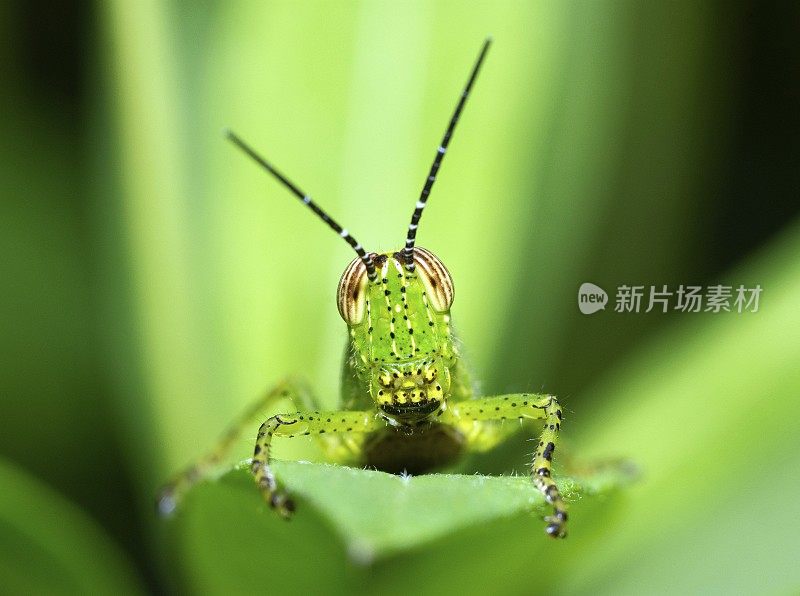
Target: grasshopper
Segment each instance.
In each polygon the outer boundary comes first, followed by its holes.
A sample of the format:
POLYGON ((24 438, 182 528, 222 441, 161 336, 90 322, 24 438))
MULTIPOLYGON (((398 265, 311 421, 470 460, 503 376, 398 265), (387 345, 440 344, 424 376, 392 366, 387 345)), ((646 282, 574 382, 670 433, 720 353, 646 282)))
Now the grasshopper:
POLYGON ((269 460, 274 438, 318 437, 330 460, 343 464, 375 468, 386 472, 419 474, 450 465, 467 452, 487 451, 508 437, 518 426, 505 421, 545 420, 531 465, 531 479, 554 511, 545 518, 547 535, 558 538, 566 537, 567 509, 551 473, 551 465, 562 420, 560 405, 553 395, 526 393, 477 397, 452 328, 450 312, 454 296, 453 280, 441 260, 428 250, 414 245, 419 223, 455 128, 491 44, 488 38, 484 43, 439 146, 408 227, 404 248, 384 253, 367 252, 357 240, 298 187, 236 135, 226 131, 229 140, 271 174, 350 245, 357 255, 343 272, 337 291, 338 310, 347 326, 348 337, 341 382, 341 410, 321 411, 306 386, 288 379, 271 390, 239 419, 209 453, 176 476, 159 494, 157 506, 162 515, 172 513, 187 489, 210 475, 233 446, 258 420, 257 415, 279 400, 288 399, 300 410, 271 416, 258 429, 251 466, 255 482, 267 503, 283 517, 291 517, 296 505, 273 473, 269 460))

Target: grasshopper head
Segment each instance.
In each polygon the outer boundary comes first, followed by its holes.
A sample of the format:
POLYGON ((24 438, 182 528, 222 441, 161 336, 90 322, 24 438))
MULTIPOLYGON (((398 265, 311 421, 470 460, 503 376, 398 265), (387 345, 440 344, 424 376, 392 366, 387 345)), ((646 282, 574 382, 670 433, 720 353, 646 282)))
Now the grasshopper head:
POLYGON ((449 273, 440 260, 428 250, 418 247, 413 249, 414 268, 410 271, 402 253, 371 254, 378 275, 371 281, 362 259, 355 258, 342 275, 338 291, 339 313, 348 325, 355 354, 360 359, 359 368, 369 385, 369 390, 377 405, 389 414, 401 417, 427 415, 439 409, 447 398, 450 388, 450 369, 456 358, 451 331, 449 311, 453 300, 453 284, 449 273))
POLYGON ((350 328, 352 354, 350 362, 360 380, 366 384, 376 404, 390 415, 402 417, 426 416, 443 407, 450 392, 450 372, 458 358, 451 331, 449 311, 453 300, 453 285, 448 271, 437 257, 425 249, 415 246, 420 221, 457 123, 491 43, 490 38, 485 41, 439 146, 408 225, 404 249, 389 253, 368 253, 349 231, 338 223, 309 196, 231 131, 225 133, 231 141, 272 175, 298 199, 352 247, 357 256, 344 272, 338 290, 339 312, 350 328))

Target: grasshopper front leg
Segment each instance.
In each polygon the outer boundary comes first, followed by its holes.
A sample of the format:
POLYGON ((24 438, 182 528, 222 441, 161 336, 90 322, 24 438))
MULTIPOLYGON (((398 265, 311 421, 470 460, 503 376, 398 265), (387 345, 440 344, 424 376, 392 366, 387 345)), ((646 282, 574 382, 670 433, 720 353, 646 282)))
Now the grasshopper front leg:
POLYGON ((531 473, 532 482, 542 493, 549 504, 553 506, 553 515, 545 517, 547 534, 556 538, 565 538, 567 517, 566 507, 559 490, 552 478, 552 458, 556 445, 562 419, 562 414, 558 401, 554 396, 548 395, 523 393, 481 398, 454 403, 449 414, 453 419, 454 423, 460 426, 469 438, 474 422, 491 421, 544 419, 545 421, 532 464, 531 473))
POLYGON ((239 417, 208 452, 173 477, 171 481, 162 487, 158 494, 156 504, 158 512, 163 516, 170 516, 191 487, 214 475, 226 457, 243 437, 252 433, 257 423, 262 420, 265 410, 282 400, 289 400, 295 404, 311 409, 315 407, 315 399, 302 383, 294 380, 285 380, 268 391, 245 411, 239 417))
POLYGON ((293 438, 303 436, 317 436, 327 433, 368 433, 383 427, 387 423, 374 411, 301 411, 290 414, 281 414, 270 417, 261 426, 258 432, 251 468, 255 481, 266 501, 282 516, 286 518, 290 517, 295 507, 293 502, 277 481, 270 465, 270 455, 273 437, 293 438))

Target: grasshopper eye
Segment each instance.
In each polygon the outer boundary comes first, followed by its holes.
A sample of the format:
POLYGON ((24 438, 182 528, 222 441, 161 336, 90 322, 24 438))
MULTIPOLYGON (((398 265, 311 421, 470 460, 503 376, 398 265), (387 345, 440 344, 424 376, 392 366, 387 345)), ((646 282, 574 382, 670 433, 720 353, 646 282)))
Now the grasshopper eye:
POLYGON ((445 312, 449 310, 452 304, 454 296, 454 289, 452 279, 448 271, 441 261, 432 252, 420 247, 414 247, 414 262, 420 278, 424 284, 431 306, 438 312, 445 312))
POLYGON ((362 259, 358 256, 347 267, 340 280, 337 292, 337 304, 340 315, 348 325, 358 325, 363 321, 365 309, 367 276, 367 269, 362 259))

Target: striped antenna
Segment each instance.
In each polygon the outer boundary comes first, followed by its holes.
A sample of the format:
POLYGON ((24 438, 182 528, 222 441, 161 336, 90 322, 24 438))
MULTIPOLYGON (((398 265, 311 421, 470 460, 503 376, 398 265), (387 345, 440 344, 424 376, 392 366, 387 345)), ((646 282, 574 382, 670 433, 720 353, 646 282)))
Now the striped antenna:
POLYGON ((413 214, 408 228, 407 237, 403 254, 406 267, 409 271, 413 271, 415 267, 413 259, 413 250, 415 243, 416 233, 423 210, 427 204, 427 200, 456 125, 492 41, 490 36, 485 41, 465 87, 462 93, 437 152, 413 214))
POLYGON ((229 140, 276 178, 299 199, 344 239, 354 250, 365 265, 369 279, 373 281, 378 277, 372 258, 349 232, 343 228, 293 183, 230 130, 225 129, 224 134, 229 140))

